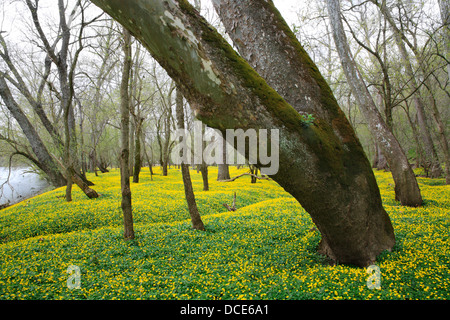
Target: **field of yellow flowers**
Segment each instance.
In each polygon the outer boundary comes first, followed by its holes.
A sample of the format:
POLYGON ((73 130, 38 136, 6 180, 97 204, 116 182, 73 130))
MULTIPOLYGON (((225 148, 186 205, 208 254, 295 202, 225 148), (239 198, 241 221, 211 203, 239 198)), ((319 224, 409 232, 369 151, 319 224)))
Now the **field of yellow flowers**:
MULTIPOLYGON (((316 251, 320 238, 309 216, 295 200, 273 181, 261 180, 254 184, 250 184, 250 177, 242 177, 232 182, 216 182, 217 170, 209 167, 210 191, 202 191, 201 173, 191 172, 197 203, 207 231, 192 230, 185 200, 180 170, 171 169, 167 178, 160 175, 157 168, 152 181, 148 169, 142 171, 140 184, 132 184, 133 212, 137 239, 127 242, 122 239, 122 213, 120 207, 120 178, 117 169, 99 176, 89 175, 101 197, 90 200, 75 188, 71 204, 64 201, 64 187, 51 191, 0 211, 0 300, 19 299, 289 299, 448 299, 450 295, 450 187, 441 179, 418 178, 425 204, 419 208, 402 207, 394 199, 393 182, 390 173, 375 171, 384 203, 395 229, 397 243, 392 252, 383 253, 377 261, 381 281, 379 289, 370 289, 367 282, 369 275, 366 269, 340 265, 331 266, 316 251), (231 204, 235 191, 237 211, 228 213, 222 203, 231 204), (73 282, 74 274, 68 273, 68 267, 77 267, 77 282, 73 282)), ((231 176, 247 171, 231 168, 231 176)))

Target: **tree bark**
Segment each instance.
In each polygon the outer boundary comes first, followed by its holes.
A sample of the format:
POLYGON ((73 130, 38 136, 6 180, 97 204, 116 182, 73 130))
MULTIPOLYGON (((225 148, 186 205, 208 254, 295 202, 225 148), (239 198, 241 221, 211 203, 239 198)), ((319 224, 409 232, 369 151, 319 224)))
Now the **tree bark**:
POLYGON ((448 0, 438 0, 439 4, 442 23, 443 27, 444 49, 445 56, 447 60, 447 72, 449 82, 450 80, 450 4, 448 0))
MULTIPOLYGON (((203 191, 209 191, 208 171, 208 166, 204 160, 205 159, 202 159, 202 163, 200 166, 200 171, 202 176, 203 186, 203 191)), ((202 150, 205 150, 206 145, 205 140, 204 142, 202 138, 202 150)), ((202 123, 202 136, 204 136, 205 131, 205 127, 202 123)), ((200 6, 200 1, 198 1, 196 7, 197 10, 199 10, 200 6)))
POLYGON ((226 163, 227 147, 227 143, 225 139, 223 139, 223 145, 222 143, 223 148, 222 150, 223 162, 222 164, 218 164, 218 174, 217 181, 227 180, 230 179, 229 169, 229 165, 226 163))
POLYGON ((124 28, 123 35, 124 45, 123 43, 124 60, 122 72, 122 76, 120 89, 121 103, 121 151, 120 155, 121 171, 121 192, 122 196, 121 207, 123 212, 124 232, 124 240, 134 239, 135 235, 134 234, 132 208, 132 201, 130 183, 129 160, 129 138, 130 130, 129 126, 130 118, 130 110, 129 95, 128 91, 131 65, 131 35, 129 31, 124 28))
MULTIPOLYGON (((297 42, 293 47, 300 51, 302 59, 297 61, 303 72, 302 84, 311 94, 305 100, 309 106, 312 99, 320 114, 328 115, 327 122, 321 117, 311 125, 305 125, 304 119, 239 56, 214 28, 209 25, 187 1, 181 0, 154 1, 144 0, 91 0, 131 31, 175 81, 192 108, 196 117, 210 126, 223 131, 227 129, 278 129, 280 134, 279 145, 279 171, 271 177, 297 199, 310 215, 322 234, 321 251, 339 263, 369 266, 383 250, 391 250, 395 242, 393 229, 389 218, 382 206, 380 193, 372 170, 360 143, 336 101, 330 89, 314 64, 297 42)), ((279 36, 280 41, 287 40, 285 49, 295 37, 284 22, 283 31, 279 36)), ((273 18, 265 23, 275 26, 273 18)), ((291 65, 295 60, 289 59, 291 65)), ((266 6, 262 0, 261 5, 266 6)))
POLYGON ((389 171, 389 167, 388 167, 386 159, 381 151, 381 147, 380 149, 378 145, 375 141, 374 145, 375 147, 375 154, 374 154, 372 167, 377 169, 378 170, 382 170, 389 171))
POLYGON ((421 196, 419 187, 414 174, 406 156, 400 144, 387 125, 381 116, 372 97, 365 84, 351 53, 340 16, 341 12, 339 0, 327 0, 328 12, 332 28, 336 46, 346 77, 354 96, 357 100, 361 110, 368 122, 370 130, 387 161, 395 183, 395 192, 396 198, 403 205, 416 207, 421 205, 423 201, 421 196))
POLYGON ((203 191, 209 191, 208 171, 208 166, 207 164, 203 162, 200 166, 200 171, 202 176, 203 186, 203 191))
POLYGON ((142 123, 144 119, 139 116, 135 119, 136 125, 135 134, 135 138, 134 145, 135 143, 134 154, 134 161, 133 178, 133 182, 135 183, 139 183, 139 175, 141 170, 142 164, 141 140, 142 134, 142 123))
POLYGON ((163 176, 167 176, 168 174, 169 156, 170 132, 170 125, 171 109, 167 110, 167 116, 164 120, 164 126, 165 138, 163 146, 163 152, 162 157, 163 161, 162 166, 163 172, 163 176))

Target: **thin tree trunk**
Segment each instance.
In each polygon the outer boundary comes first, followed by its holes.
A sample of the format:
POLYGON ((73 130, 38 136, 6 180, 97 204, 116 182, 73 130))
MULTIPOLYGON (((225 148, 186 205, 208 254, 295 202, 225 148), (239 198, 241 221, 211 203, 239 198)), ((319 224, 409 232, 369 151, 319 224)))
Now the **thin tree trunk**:
POLYGON ((123 38, 124 42, 123 49, 125 55, 124 59, 120 91, 121 99, 121 152, 120 156, 121 170, 121 188, 122 198, 121 205, 123 213, 124 231, 124 239, 129 240, 135 237, 134 233, 132 209, 132 201, 130 184, 129 161, 129 138, 130 130, 129 126, 130 116, 130 107, 128 90, 131 65, 131 36, 129 31, 124 28, 123 31, 123 38))
POLYGON ((153 163, 153 154, 152 147, 150 147, 150 150, 152 153, 151 159, 149 156, 147 152, 146 146, 146 142, 145 135, 143 132, 142 143, 143 141, 143 153, 147 161, 149 168, 150 175, 151 177, 151 181, 153 181, 153 167, 152 169, 153 163))
POLYGON ((409 105, 408 101, 405 101, 405 103, 406 107, 403 107, 404 110, 413 134, 413 138, 416 146, 416 167, 420 167, 420 166, 423 162, 424 155, 423 154, 423 150, 420 143, 419 139, 419 135, 417 127, 411 117, 409 109, 409 105))
MULTIPOLYGON (((209 191, 208 171, 208 166, 204 160, 203 158, 202 160, 202 164, 200 165, 200 169, 202 177, 203 185, 203 191, 209 191)), ((206 143, 205 143, 202 138, 202 150, 205 150, 206 143)), ((197 1, 196 7, 198 11, 200 7, 200 1, 197 1)), ((204 135, 205 131, 205 127, 202 123, 202 136, 204 135)))
POLYGON ((209 191, 208 173, 208 166, 203 160, 203 162, 200 166, 200 171, 202 176, 203 186, 203 191, 209 191))
MULTIPOLYGON (((134 117, 130 117, 129 126, 130 133, 129 134, 129 172, 130 176, 134 176, 134 171, 135 151, 135 139, 136 125, 134 117)), ((130 106, 131 114, 134 114, 134 104, 130 102, 130 106)))
POLYGON ((361 110, 368 122, 370 130, 387 161, 395 183, 395 191, 396 199, 400 201, 402 205, 411 206, 419 206, 423 203, 418 184, 415 177, 414 173, 402 148, 398 141, 386 124, 378 110, 375 103, 366 86, 355 62, 351 54, 341 19, 341 12, 339 0, 327 0, 328 12, 330 19, 337 51, 338 51, 345 74, 354 96, 357 100, 361 110))
MULTIPOLYGON (((198 230, 206 230, 200 216, 196 202, 189 171, 189 163, 182 162, 181 165, 182 176, 184 187, 185 193, 185 197, 187 202, 188 208, 191 218, 193 229, 198 230)), ((185 127, 184 122, 184 115, 183 96, 180 90, 177 87, 176 94, 176 111, 177 123, 178 129, 184 130, 185 127)))
MULTIPOLYGON (((431 100, 432 111, 433 117, 437 125, 439 136, 441 146, 445 164, 445 170, 446 184, 450 184, 450 152, 447 137, 445 131, 445 126, 441 118, 439 111, 437 107, 435 98, 431 95, 431 100)), ((429 93, 431 94, 431 89, 429 93)))
MULTIPOLYGON (((196 117, 213 128, 221 130, 230 129, 279 129, 279 171, 271 177, 296 199, 311 216, 322 235, 321 251, 337 262, 365 267, 373 263, 381 252, 392 249, 395 241, 392 225, 383 205, 373 171, 360 143, 328 86, 315 65, 297 42, 292 32, 273 6, 265 1, 256 1, 260 9, 268 7, 271 13, 264 23, 273 28, 285 50, 299 50, 301 60, 294 56, 284 60, 286 67, 293 64, 298 65, 302 72, 301 90, 307 90, 310 94, 303 100, 316 108, 314 124, 306 125, 303 118, 272 88, 232 48, 195 10, 186 0, 129 0, 125 2, 121 0, 90 0, 131 31, 152 54, 174 80, 192 108, 196 117), (324 120, 322 114, 329 115, 324 120)), ((262 32, 250 29, 246 31, 262 32)))
POLYGON ((223 139, 223 148, 222 150, 223 162, 222 164, 218 164, 218 174, 217 181, 226 180, 230 179, 229 168, 229 166, 226 161, 227 149, 227 144, 226 139, 223 139))
POLYGON ((138 116, 136 120, 136 127, 135 138, 134 145, 135 143, 134 154, 134 163, 133 178, 133 182, 135 183, 139 183, 139 175, 141 170, 142 164, 141 146, 142 126, 143 119, 138 116))
POLYGON ((66 187, 65 198, 66 202, 71 202, 72 200, 72 188, 73 182, 68 169, 66 175, 67 179, 67 183, 66 187))
POLYGON ((447 60, 447 67, 448 79, 450 82, 450 2, 447 0, 438 0, 439 4, 441 17, 443 28, 444 50, 445 55, 447 60))

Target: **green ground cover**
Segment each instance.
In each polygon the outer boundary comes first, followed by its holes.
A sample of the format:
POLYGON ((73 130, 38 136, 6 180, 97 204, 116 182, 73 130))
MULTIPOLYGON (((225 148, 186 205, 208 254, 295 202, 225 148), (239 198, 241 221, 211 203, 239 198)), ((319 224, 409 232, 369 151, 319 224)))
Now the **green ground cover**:
MULTIPOLYGON (((394 199, 394 188, 390 173, 375 171, 385 207, 393 223, 397 242, 392 252, 382 253, 377 262, 381 276, 381 289, 369 289, 367 285, 368 274, 366 269, 340 265, 331 266, 316 251, 320 238, 309 216, 295 200, 273 181, 260 180, 255 184, 250 184, 250 177, 242 177, 233 182, 216 182, 217 170, 210 167, 210 191, 202 191, 201 173, 191 172, 197 203, 207 230, 203 232, 192 230, 186 205, 180 170, 171 169, 168 177, 154 175, 151 182, 148 168, 143 170, 140 184, 132 184, 132 191, 136 239, 127 242, 122 239, 122 213, 120 207, 120 178, 117 170, 99 176, 89 175, 101 197, 90 201, 74 187, 73 202, 67 203, 63 200, 64 188, 51 191, 0 211, 0 299, 313 299, 448 299, 450 295, 450 246, 449 241, 450 187, 444 185, 443 179, 417 178, 426 204, 419 208, 402 207, 394 199), (68 289, 67 282, 70 276, 66 271, 70 265, 77 265, 81 273, 80 289, 68 289), (235 190, 237 194, 237 212, 227 212, 222 203, 231 203, 235 190)), ((231 176, 246 172, 232 168, 231 176)))

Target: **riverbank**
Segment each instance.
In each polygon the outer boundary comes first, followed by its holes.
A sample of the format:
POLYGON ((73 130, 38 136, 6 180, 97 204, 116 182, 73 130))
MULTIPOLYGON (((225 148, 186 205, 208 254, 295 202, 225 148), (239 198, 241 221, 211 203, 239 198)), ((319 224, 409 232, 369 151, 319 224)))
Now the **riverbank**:
POLYGON ((19 167, 12 167, 11 169, 7 167, 0 167, 0 209, 17 203, 30 198, 47 191, 51 188, 51 185, 44 179, 35 172, 31 172, 31 168, 19 167))

